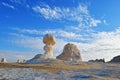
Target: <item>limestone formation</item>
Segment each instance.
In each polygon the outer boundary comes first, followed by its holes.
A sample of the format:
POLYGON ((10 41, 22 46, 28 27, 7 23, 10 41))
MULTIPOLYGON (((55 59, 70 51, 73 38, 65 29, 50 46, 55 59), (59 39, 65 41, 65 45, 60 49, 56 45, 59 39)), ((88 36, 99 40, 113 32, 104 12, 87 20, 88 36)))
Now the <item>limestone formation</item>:
POLYGON ((76 45, 69 43, 65 45, 64 48, 63 52, 58 56, 56 58, 58 59, 70 61, 72 60, 73 61, 82 61, 81 57, 80 52, 76 45))
POLYGON ((55 37, 54 36, 50 34, 46 34, 43 39, 43 43, 45 44, 44 48, 45 52, 44 54, 46 54, 51 57, 53 57, 53 45, 57 44, 56 43, 55 37))
POLYGON ((120 55, 115 57, 109 62, 120 62, 120 55))
POLYGON ((36 55, 31 59, 27 61, 26 62, 26 63, 31 64, 41 63, 48 59, 53 59, 46 54, 38 54, 36 55))
POLYGON ((3 63, 7 62, 6 58, 5 57, 1 59, 2 64, 3 63))
POLYGON ((53 59, 54 58, 53 55, 53 47, 56 43, 56 41, 55 37, 51 34, 46 34, 43 39, 43 43, 45 44, 44 48, 43 48, 45 52, 43 53, 45 54, 38 54, 33 58, 25 62, 28 63, 40 63, 44 61, 46 59, 53 59))

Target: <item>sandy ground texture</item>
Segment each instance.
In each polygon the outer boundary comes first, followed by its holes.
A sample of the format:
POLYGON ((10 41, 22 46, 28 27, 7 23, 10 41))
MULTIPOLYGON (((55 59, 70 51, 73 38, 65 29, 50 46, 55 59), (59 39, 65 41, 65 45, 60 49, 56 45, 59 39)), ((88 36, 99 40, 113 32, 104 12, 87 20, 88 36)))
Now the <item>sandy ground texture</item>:
POLYGON ((59 61, 51 63, 49 62, 38 64, 26 64, 10 63, 0 63, 0 80, 120 80, 120 64, 118 63, 90 63, 86 62, 82 63, 74 63, 70 62, 68 63, 67 61, 67 63, 63 61, 59 61))

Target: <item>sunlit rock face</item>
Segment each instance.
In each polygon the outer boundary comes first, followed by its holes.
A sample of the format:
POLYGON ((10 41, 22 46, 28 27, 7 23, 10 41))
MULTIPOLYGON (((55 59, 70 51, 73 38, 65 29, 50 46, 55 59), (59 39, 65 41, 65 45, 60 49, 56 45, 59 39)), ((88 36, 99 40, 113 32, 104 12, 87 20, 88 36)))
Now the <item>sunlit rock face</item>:
POLYGON ((1 61, 2 63, 6 63, 7 62, 6 58, 2 58, 1 61))
POLYGON ((43 43, 45 44, 44 48, 43 48, 45 52, 43 53, 45 54, 38 54, 33 58, 27 61, 26 63, 39 63, 43 62, 47 59, 53 59, 54 58, 53 55, 53 47, 56 43, 56 41, 55 37, 51 34, 46 34, 43 39, 43 43))
POLYGON ((76 45, 69 43, 65 45, 63 51, 60 55, 56 57, 58 59, 70 61, 72 60, 73 61, 82 61, 82 60, 79 49, 78 49, 76 45))

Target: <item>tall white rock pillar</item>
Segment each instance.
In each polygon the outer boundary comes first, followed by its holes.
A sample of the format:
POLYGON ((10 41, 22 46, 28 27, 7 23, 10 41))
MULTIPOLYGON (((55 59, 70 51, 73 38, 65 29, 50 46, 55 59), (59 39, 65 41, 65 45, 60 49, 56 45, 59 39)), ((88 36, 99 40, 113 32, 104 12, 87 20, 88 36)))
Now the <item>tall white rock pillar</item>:
POLYGON ((53 47, 56 43, 56 41, 55 37, 51 34, 46 34, 43 39, 43 43, 45 44, 44 48, 45 52, 44 54, 48 55, 49 57, 53 57, 53 47))

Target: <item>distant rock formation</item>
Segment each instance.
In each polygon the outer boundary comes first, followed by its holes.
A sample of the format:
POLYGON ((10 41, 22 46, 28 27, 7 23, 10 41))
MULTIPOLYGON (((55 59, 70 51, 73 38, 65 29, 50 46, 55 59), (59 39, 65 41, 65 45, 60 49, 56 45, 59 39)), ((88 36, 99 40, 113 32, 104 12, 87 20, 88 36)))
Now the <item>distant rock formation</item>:
POLYGON ((2 58, 1 61, 2 63, 6 63, 7 62, 6 58, 2 58))
POLYGON ((82 60, 79 49, 78 49, 76 45, 69 43, 65 45, 63 51, 60 55, 56 57, 58 59, 70 61, 82 61, 82 60))
POLYGON ((33 58, 25 62, 28 63, 39 63, 44 60, 47 59, 52 59, 53 57, 53 47, 56 43, 56 41, 55 37, 51 34, 46 34, 43 39, 43 43, 45 44, 44 49, 45 53, 44 51, 44 54, 38 54, 33 58))
POLYGON ((120 62, 120 55, 115 57, 109 62, 120 62))
POLYGON ((18 58, 17 63, 21 63, 21 62, 18 58))
POLYGON ((90 60, 87 62, 101 62, 105 63, 105 60, 103 59, 97 59, 95 60, 90 60))

